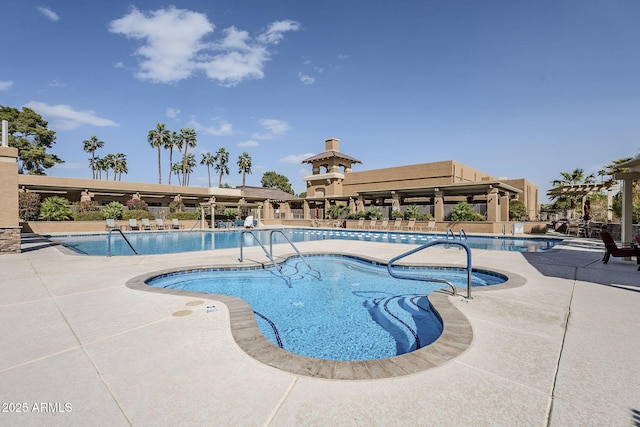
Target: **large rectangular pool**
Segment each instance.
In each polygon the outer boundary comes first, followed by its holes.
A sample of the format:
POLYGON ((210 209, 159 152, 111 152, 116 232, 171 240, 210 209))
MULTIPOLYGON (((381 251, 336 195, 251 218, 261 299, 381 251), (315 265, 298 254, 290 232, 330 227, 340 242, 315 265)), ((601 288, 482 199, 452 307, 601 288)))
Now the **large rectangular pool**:
MULTIPOLYGON (((174 253, 232 248, 239 248, 241 240, 244 246, 258 245, 257 240, 267 247, 272 237, 274 244, 286 243, 283 233, 292 243, 332 239, 411 244, 423 244, 435 240, 445 239, 445 235, 441 234, 391 232, 379 231, 329 230, 288 228, 279 230, 272 234, 273 229, 251 230, 255 237, 239 230, 229 231, 160 231, 148 232, 140 231, 123 233, 137 253, 142 255, 174 253)), ((48 236, 50 240, 58 243, 80 254, 100 256, 115 255, 126 256, 135 254, 120 234, 115 233, 107 234, 48 236)), ((561 239, 541 238, 525 238, 509 236, 468 236, 467 240, 463 240, 470 248, 507 251, 532 252, 546 251, 558 243, 561 239)))

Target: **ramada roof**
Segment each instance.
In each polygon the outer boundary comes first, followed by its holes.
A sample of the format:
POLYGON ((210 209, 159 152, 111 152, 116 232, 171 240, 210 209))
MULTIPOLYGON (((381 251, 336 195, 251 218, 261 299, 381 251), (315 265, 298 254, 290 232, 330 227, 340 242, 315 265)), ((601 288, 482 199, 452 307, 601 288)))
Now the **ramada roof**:
POLYGON ((289 201, 296 200, 300 199, 296 196, 278 189, 274 188, 258 187, 247 186, 243 187, 237 187, 242 190, 243 197, 248 200, 266 200, 268 199, 274 201, 289 201))
POLYGON ((303 160, 301 163, 312 163, 317 161, 335 158, 346 160, 352 163, 362 163, 361 161, 353 157, 344 154, 338 151, 334 150, 329 150, 322 153, 313 156, 303 160))

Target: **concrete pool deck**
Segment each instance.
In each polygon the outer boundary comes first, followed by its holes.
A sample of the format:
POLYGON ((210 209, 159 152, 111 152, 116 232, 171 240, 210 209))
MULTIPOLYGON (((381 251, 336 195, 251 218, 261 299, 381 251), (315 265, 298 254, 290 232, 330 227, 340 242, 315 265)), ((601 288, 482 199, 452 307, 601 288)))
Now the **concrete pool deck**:
MULTIPOLYGON (((464 425, 564 425, 640 425, 640 276, 635 263, 615 258, 602 265, 602 246, 594 239, 569 239, 544 254, 473 250, 473 267, 513 272, 527 280, 522 287, 475 292, 473 300, 448 296, 449 301, 468 319, 474 334, 469 349, 443 365, 405 376, 367 380, 331 380, 293 374, 266 365, 245 354, 232 337, 227 306, 218 301, 200 296, 180 296, 140 291, 124 286, 131 278, 170 268, 237 264, 238 249, 167 255, 120 257, 91 257, 66 254, 37 235, 24 236, 22 254, 0 256, 0 321, 3 329, 0 344, 0 425, 228 425, 232 426, 417 425, 459 426, 464 425)), ((387 259, 404 252, 415 245, 328 240, 296 244, 302 252, 335 251, 387 259)), ((464 261, 463 251, 452 250, 430 253, 429 263, 457 264, 464 261)), ((257 248, 245 248, 246 259, 264 259, 257 248)), ((291 252, 285 248, 275 247, 282 254, 291 252)))

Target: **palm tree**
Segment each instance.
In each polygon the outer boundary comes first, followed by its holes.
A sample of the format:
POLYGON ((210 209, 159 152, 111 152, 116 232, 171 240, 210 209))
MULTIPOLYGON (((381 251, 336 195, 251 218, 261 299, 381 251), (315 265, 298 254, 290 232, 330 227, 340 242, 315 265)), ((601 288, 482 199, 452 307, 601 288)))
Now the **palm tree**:
POLYGON ((116 176, 118 177, 118 181, 121 181, 121 177, 122 173, 128 173, 128 170, 126 162, 126 155, 122 153, 116 153, 114 156, 114 181, 116 180, 116 176))
POLYGON ((252 173, 251 166, 252 168, 252 160, 247 152, 243 152, 239 157, 237 162, 239 169, 239 171, 242 175, 242 187, 246 186, 245 185, 245 177, 247 173, 252 173))
POLYGON ((184 172, 183 177, 183 181, 185 186, 189 186, 189 181, 190 175, 193 171, 196 166, 196 161, 195 157, 193 153, 188 153, 186 157, 187 158, 183 158, 182 164, 184 172))
POLYGON ((92 179, 96 179, 96 161, 95 152, 98 148, 102 148, 104 146, 104 142, 100 140, 95 136, 91 136, 89 140, 83 140, 84 147, 84 151, 91 154, 90 164, 90 168, 92 171, 92 179))
POLYGON ((169 138, 164 142, 164 148, 169 150, 169 168, 168 181, 168 185, 171 185, 171 179, 173 168, 173 163, 172 159, 173 151, 174 147, 179 149, 181 152, 182 144, 179 137, 178 132, 172 131, 169 138))
POLYGON ((173 174, 177 177, 178 181, 179 182, 180 182, 180 178, 183 168, 183 162, 181 161, 173 164, 171 169, 172 169, 173 174))
POLYGON ((161 184, 161 148, 165 146, 167 141, 170 137, 170 131, 165 128, 165 124, 161 123, 158 123, 155 129, 149 131, 148 136, 148 141, 152 147, 157 147, 158 151, 158 164, 159 184, 161 184))
POLYGON ((222 185, 222 178, 224 174, 229 175, 229 169, 228 165, 229 159, 229 153, 223 148, 219 148, 214 157, 215 162, 215 169, 219 174, 219 187, 223 186, 222 185))
POLYGON ((95 162, 96 178, 98 179, 102 179, 102 171, 105 170, 105 163, 103 158, 97 157, 95 158, 95 162))
POLYGON ((211 187, 210 167, 214 165, 216 160, 214 156, 209 152, 208 152, 204 154, 203 153, 202 158, 200 163, 201 165, 205 165, 207 166, 208 178, 208 186, 211 187))
POLYGON ((196 131, 190 128, 182 128, 180 132, 179 138, 184 145, 183 166, 183 181, 182 186, 186 185, 187 172, 186 174, 188 155, 187 157, 188 147, 195 147, 197 144, 197 138, 196 131))
POLYGON ((108 174, 110 169, 115 169, 115 156, 112 154, 108 154, 104 156, 103 161, 104 169, 106 173, 106 180, 110 179, 109 178, 108 174))

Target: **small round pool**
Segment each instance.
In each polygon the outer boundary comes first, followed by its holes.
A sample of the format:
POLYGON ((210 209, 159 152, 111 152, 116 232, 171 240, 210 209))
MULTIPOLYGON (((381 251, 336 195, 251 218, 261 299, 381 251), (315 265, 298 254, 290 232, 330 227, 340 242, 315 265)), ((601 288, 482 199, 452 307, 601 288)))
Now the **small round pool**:
MULTIPOLYGON (((387 358, 411 352, 433 343, 442 334, 442 321, 427 299, 428 293, 446 286, 440 283, 398 279, 389 276, 386 266, 352 257, 331 255, 292 257, 282 264, 282 272, 275 268, 229 269, 217 268, 180 271, 154 277, 146 281, 148 285, 160 288, 228 295, 243 299, 251 306, 261 333, 274 344, 287 351, 312 358, 340 361, 360 361, 387 358)), ((411 267, 403 274, 451 281, 458 289, 467 287, 467 274, 466 269, 411 267)), ((488 271, 473 271, 472 286, 486 286, 507 281, 506 276, 488 271)))

